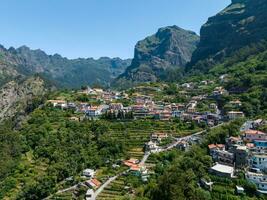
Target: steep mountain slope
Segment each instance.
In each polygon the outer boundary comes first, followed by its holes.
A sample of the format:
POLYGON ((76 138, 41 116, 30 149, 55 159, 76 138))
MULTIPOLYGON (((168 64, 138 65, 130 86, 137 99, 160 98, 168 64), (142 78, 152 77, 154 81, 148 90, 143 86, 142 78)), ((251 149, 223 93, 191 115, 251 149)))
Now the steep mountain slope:
POLYGON ((92 58, 85 59, 81 58, 77 59, 68 59, 61 56, 57 54, 53 55, 48 55, 41 50, 32 50, 25 46, 23 46, 17 49, 11 48, 7 50, 3 47, 0 48, 0 68, 2 69, 0 75, 0 84, 2 84, 18 75, 26 76, 31 75, 38 73, 42 74, 50 79, 56 83, 60 86, 70 88, 77 88, 83 85, 98 83, 105 85, 109 85, 112 80, 125 71, 126 67, 130 65, 131 60, 129 59, 123 60, 119 58, 113 58, 113 59, 105 57, 96 60, 92 58))
POLYGON ((220 75, 226 77, 222 84, 230 93, 232 98, 241 100, 242 104, 241 110, 248 116, 266 116, 267 108, 266 102, 267 92, 267 31, 267 0, 233 0, 230 5, 214 17, 209 18, 208 22, 202 27, 201 31, 200 42, 195 52, 193 53, 192 60, 186 68, 187 73, 185 77, 186 81, 194 80, 210 79, 219 80, 220 75))
POLYGON ((4 84, 13 79, 21 74, 19 71, 17 67, 18 67, 20 62, 18 58, 15 56, 14 56, 2 46, 0 44, 0 87, 4 84))
POLYGON ((124 73, 116 80, 115 85, 122 85, 124 81, 129 82, 134 84, 141 82, 154 82, 161 78, 168 69, 173 68, 177 68, 185 66, 186 63, 190 61, 191 56, 197 45, 199 41, 199 37, 195 33, 191 31, 187 31, 176 26, 172 26, 159 29, 157 33, 141 41, 139 41, 135 47, 135 54, 131 66, 127 68, 126 72, 124 73))
POLYGON ((196 51, 193 53, 192 60, 189 66, 189 69, 194 68, 192 69, 204 70, 208 68, 207 65, 211 66, 216 62, 222 60, 226 56, 228 56, 235 51, 243 47, 251 44, 260 42, 262 40, 267 39, 267 0, 232 0, 232 4, 219 13, 213 17, 209 18, 207 23, 201 27, 201 34, 200 42, 196 51), (205 64, 203 64, 203 60, 206 60, 205 64))
POLYGON ((11 118, 15 116, 17 117, 16 119, 21 116, 25 116, 27 113, 31 108, 35 102, 32 102, 37 99, 41 99, 46 92, 47 92, 47 88, 44 81, 40 77, 36 76, 35 77, 31 77, 27 79, 17 81, 11 81, 7 83, 0 88, 0 122, 7 119, 11 118))

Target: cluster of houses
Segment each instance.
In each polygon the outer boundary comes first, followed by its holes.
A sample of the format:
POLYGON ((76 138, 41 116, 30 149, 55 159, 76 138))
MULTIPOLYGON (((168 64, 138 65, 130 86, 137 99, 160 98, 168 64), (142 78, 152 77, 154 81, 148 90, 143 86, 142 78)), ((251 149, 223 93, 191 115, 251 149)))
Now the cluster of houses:
MULTIPOLYGON (((167 121, 173 118, 178 118, 184 121, 194 121, 197 123, 205 122, 209 125, 214 126, 220 121, 221 117, 218 113, 214 113, 208 112, 203 113, 197 112, 197 107, 198 101, 202 100, 207 97, 204 95, 202 96, 196 96, 192 98, 189 102, 185 104, 179 103, 168 103, 157 101, 159 102, 154 102, 150 96, 139 96, 134 99, 135 104, 130 107, 130 109, 133 113, 134 119, 150 118, 158 120, 167 121)), ((213 103, 211 106, 216 110, 217 109, 217 105, 213 103)))
POLYGON ((176 148, 182 151, 186 151, 194 144, 200 144, 202 139, 202 136, 200 135, 196 135, 188 136, 181 138, 177 139, 173 138, 170 134, 162 132, 154 132, 156 133, 152 133, 150 137, 150 141, 145 144, 145 148, 147 152, 156 153, 173 148, 176 148), (162 141, 166 139, 169 138, 170 140, 162 146, 162 141))
POLYGON ((143 182, 147 182, 149 177, 148 170, 144 164, 143 163, 142 165, 138 159, 131 158, 131 159, 123 161, 123 164, 128 167, 129 167, 129 172, 134 175, 140 177, 141 177, 141 178, 143 182))
POLYGON ((159 146, 162 141, 163 140, 168 138, 170 136, 166 133, 160 132, 155 132, 157 133, 152 133, 150 137, 150 141, 145 144, 145 147, 146 151, 151 151, 149 152, 155 153, 160 152, 162 148, 159 146))
MULTIPOLYGON (((211 96, 203 95, 194 96, 186 103, 168 103, 160 101, 153 101, 153 95, 142 95, 138 93, 134 93, 130 99, 129 95, 123 92, 105 91, 101 89, 92 89, 88 87, 87 89, 77 93, 86 94, 91 99, 99 100, 100 105, 93 105, 89 103, 77 102, 69 102, 62 100, 49 100, 48 103, 51 103, 54 107, 58 107, 64 109, 73 109, 77 112, 83 114, 90 119, 98 119, 105 114, 111 114, 112 118, 121 118, 121 114, 125 117, 128 113, 129 118, 134 119, 143 119, 148 118, 158 120, 167 121, 173 118, 178 118, 184 121, 193 121, 197 123, 204 123, 210 126, 217 125, 223 118, 216 103, 210 103, 209 107, 210 109, 205 112, 198 112, 198 103, 206 99, 213 99, 215 97, 228 93, 224 88, 220 87, 215 88, 211 96), (132 104, 129 106, 124 106, 120 100, 127 100, 132 104)), ((227 118, 231 120, 244 117, 244 113, 240 111, 229 111, 227 114, 227 118)), ((236 108, 242 104, 239 100, 229 102, 236 108)), ((183 87, 190 88, 192 84, 184 84, 183 87)), ((76 121, 80 119, 72 119, 76 121)))
POLYGON ((267 133, 254 129, 242 129, 241 136, 235 137, 230 137, 226 138, 225 144, 211 144, 208 146, 210 154, 213 159, 216 163, 213 167, 210 168, 210 172, 219 176, 222 176, 230 178, 235 178, 235 171, 245 170, 246 179, 256 185, 259 192, 263 194, 267 194, 267 133))
POLYGON ((83 178, 87 179, 84 183, 85 186, 88 187, 85 197, 86 200, 91 200, 94 195, 94 190, 98 189, 101 185, 101 182, 95 178, 95 171, 92 169, 85 169, 84 171, 83 169, 82 176, 83 178))
MULTIPOLYGON (((102 104, 98 106, 94 106, 87 103, 81 103, 69 102, 62 100, 49 100, 48 103, 51 103, 54 107, 58 107, 62 109, 73 109, 77 112, 84 113, 88 118, 97 119, 104 114, 108 112, 113 113, 116 117, 120 113, 132 113, 133 119, 140 119, 149 118, 157 120, 167 121, 173 118, 179 118, 182 120, 190 120, 194 121, 198 123, 205 122, 210 125, 217 124, 221 117, 217 114, 207 112, 205 113, 197 113, 196 110, 197 100, 193 100, 186 104, 178 104, 174 103, 170 104, 159 102, 155 103, 152 99, 152 97, 146 96, 139 96, 134 99, 134 104, 128 107, 124 107, 122 103, 114 103, 102 104)), ((212 104, 212 108, 217 106, 212 104)))

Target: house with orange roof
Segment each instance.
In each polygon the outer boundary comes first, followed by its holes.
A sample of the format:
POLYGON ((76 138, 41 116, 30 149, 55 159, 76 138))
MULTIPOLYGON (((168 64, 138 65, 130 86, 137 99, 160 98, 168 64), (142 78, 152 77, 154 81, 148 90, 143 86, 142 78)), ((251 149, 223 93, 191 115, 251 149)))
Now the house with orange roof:
POLYGON ((232 137, 226 138, 226 148, 227 150, 231 150, 235 145, 242 145, 243 143, 243 139, 242 141, 241 137, 236 137, 230 136, 232 137))
POLYGON ((267 140, 267 134, 261 131, 255 130, 254 130, 248 129, 250 130, 246 130, 244 133, 244 139, 248 142, 254 142, 256 140, 267 140))
POLYGON ((147 175, 148 171, 144 165, 132 165, 134 166, 130 167, 130 172, 135 175, 138 176, 147 175))
POLYGON ((160 111, 160 117, 159 115, 160 119, 160 120, 165 121, 167 121, 171 119, 172 117, 172 111, 170 110, 165 109, 165 111, 164 109, 161 113, 160 111))
POLYGON ((92 179, 85 182, 85 184, 89 187, 95 189, 100 187, 101 186, 101 182, 99 181, 95 178, 92 179))
POLYGON ((221 144, 209 144, 208 146, 210 154, 214 160, 216 157, 217 159, 218 151, 224 151, 225 149, 225 145, 221 144))
POLYGON ((129 167, 136 166, 139 162, 139 160, 137 159, 131 158, 128 160, 123 161, 123 164, 129 167))

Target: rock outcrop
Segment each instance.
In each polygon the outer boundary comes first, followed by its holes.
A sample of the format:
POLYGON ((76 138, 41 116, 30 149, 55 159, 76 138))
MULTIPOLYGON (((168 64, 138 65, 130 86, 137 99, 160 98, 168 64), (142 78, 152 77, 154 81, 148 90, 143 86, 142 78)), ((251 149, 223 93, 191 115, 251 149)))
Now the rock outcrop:
POLYGON ((196 63, 205 59, 210 59, 216 61, 218 61, 222 59, 226 56, 239 49, 245 46, 250 44, 259 42, 267 39, 267 0, 232 0, 232 3, 226 8, 222 11, 216 15, 208 19, 207 23, 202 26, 200 33, 200 42, 197 49, 193 54, 191 63, 189 64, 189 68, 195 65, 196 63))
POLYGON ((184 67, 186 63, 190 61, 192 54, 196 47, 199 41, 199 37, 196 33, 182 29, 177 26, 168 26, 170 27, 160 28, 157 33, 143 40, 138 42, 135 48, 135 54, 131 66, 128 67, 125 73, 124 73, 116 80, 115 84, 121 85, 120 81, 121 82, 125 81, 129 81, 133 83, 146 82, 154 82, 160 79, 161 75, 169 68, 175 68, 184 67))
POLYGON ((45 82, 40 78, 36 76, 37 77, 31 77, 25 80, 15 81, 11 81, 5 84, 0 90, 0 122, 4 120, 9 119, 16 116, 16 120, 19 116, 25 116, 26 114, 26 110, 25 110, 29 104, 31 104, 34 98, 40 98, 46 93, 47 89, 45 85, 45 82))

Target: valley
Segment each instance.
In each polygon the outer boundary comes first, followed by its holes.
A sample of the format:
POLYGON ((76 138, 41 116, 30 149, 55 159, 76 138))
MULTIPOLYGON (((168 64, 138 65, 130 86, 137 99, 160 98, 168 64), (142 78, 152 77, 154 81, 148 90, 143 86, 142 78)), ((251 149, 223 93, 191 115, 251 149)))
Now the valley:
POLYGON ((134 48, 134 57, 129 59, 103 57, 70 59, 57 54, 50 55, 39 49, 33 50, 26 46, 17 48, 0 46, 0 200, 50 200, 54 199, 71 200, 214 200, 265 200, 267 193, 267 25, 266 16, 267 0, 232 0, 228 6, 213 16, 201 27, 200 34, 181 28, 176 25, 161 27, 153 34, 137 42, 134 48))

